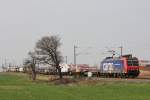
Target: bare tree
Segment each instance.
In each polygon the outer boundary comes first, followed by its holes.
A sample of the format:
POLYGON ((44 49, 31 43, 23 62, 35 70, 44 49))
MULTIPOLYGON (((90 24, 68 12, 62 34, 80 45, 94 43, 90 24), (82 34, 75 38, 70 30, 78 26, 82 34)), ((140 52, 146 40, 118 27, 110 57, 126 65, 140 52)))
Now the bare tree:
POLYGON ((57 69, 59 74, 60 79, 64 78, 63 77, 62 75, 60 66, 59 66, 62 61, 62 57, 60 52, 59 49, 61 45, 59 36, 58 35, 55 35, 51 36, 46 36, 41 38, 36 44, 36 51, 39 56, 40 54, 40 61, 42 61, 44 63, 51 65, 57 69))
POLYGON ((29 58, 25 60, 24 64, 27 70, 27 72, 29 75, 29 76, 32 80, 36 80, 36 65, 37 61, 36 54, 35 52, 30 52, 28 53, 29 57, 29 58))

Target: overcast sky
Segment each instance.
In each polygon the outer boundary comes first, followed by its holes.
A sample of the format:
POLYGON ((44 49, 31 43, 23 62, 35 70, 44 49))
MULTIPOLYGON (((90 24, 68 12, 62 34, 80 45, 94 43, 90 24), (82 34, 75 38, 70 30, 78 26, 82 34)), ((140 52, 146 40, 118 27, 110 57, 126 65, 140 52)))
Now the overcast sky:
POLYGON ((124 53, 131 53, 141 59, 150 59, 150 23, 150 0, 0 0, 0 60, 0 64, 4 63, 5 59, 12 63, 21 64, 24 58, 26 58, 28 51, 33 49, 37 40, 44 36, 55 34, 59 34, 62 39, 63 44, 62 47, 62 52, 63 56, 68 56, 68 62, 73 64, 73 46, 77 44, 80 48, 77 49, 77 52, 82 52, 77 58, 77 63, 98 64, 103 57, 108 56, 103 52, 107 51, 106 47, 117 50, 119 53, 119 49, 118 47, 122 45, 124 48, 124 53), (84 54, 89 52, 89 55, 84 54), (92 48, 85 48, 90 47, 92 48))

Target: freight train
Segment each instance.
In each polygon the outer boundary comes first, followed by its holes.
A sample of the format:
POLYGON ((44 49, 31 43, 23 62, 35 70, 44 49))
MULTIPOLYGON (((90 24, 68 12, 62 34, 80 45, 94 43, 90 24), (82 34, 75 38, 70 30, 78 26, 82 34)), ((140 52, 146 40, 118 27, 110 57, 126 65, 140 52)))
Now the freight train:
MULTIPOLYGON (((117 77, 124 78, 134 78, 138 77, 138 76, 140 73, 140 67, 142 66, 139 66, 139 61, 137 57, 133 57, 132 55, 122 55, 124 56, 116 57, 107 57, 102 61, 101 62, 99 67, 90 67, 89 65, 83 64, 79 64, 75 66, 76 65, 69 65, 65 64, 61 65, 62 71, 63 74, 66 75, 79 75, 81 77, 88 76, 88 72, 91 72, 92 74, 92 76, 101 77, 112 77, 119 78, 117 77)), ((50 74, 51 72, 50 70, 50 73, 48 69, 48 73, 45 74, 50 74)))
MULTIPOLYGON (((83 76, 88 76, 89 71, 91 74, 92 72, 92 76, 99 77, 110 77, 131 78, 137 78, 140 73, 140 68, 139 61, 137 57, 133 57, 132 55, 122 55, 124 56, 116 57, 107 57, 102 61, 101 62, 99 66, 94 66, 92 67, 86 64, 79 64, 75 65, 71 64, 70 65, 66 64, 61 64, 61 70, 64 76, 65 75, 77 75, 77 74, 82 77, 83 76)), ((50 74, 48 75, 58 74, 57 70, 53 67, 48 66, 46 67, 41 67, 37 69, 37 73, 44 74, 50 74)), ((25 72, 25 71, 26 70, 22 71, 25 72)), ((11 69, 10 71, 12 71, 11 69)))
POLYGON ((122 55, 124 56, 116 57, 107 57, 101 62, 100 67, 100 73, 99 71, 100 76, 110 77, 114 77, 129 78, 127 77, 135 78, 140 74, 139 67, 140 69, 139 62, 138 58, 134 57, 131 55, 122 55))

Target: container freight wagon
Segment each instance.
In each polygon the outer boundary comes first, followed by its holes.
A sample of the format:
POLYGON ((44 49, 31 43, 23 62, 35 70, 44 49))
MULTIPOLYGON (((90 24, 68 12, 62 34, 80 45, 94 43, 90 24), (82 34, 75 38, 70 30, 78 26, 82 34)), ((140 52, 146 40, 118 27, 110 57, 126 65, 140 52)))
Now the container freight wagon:
POLYGON ((103 60, 100 65, 100 76, 111 77, 120 77, 124 78, 123 77, 125 78, 130 77, 134 78, 138 76, 140 72, 139 71, 139 62, 137 58, 136 57, 132 57, 132 55, 123 55, 125 56, 117 57, 108 57, 103 60))

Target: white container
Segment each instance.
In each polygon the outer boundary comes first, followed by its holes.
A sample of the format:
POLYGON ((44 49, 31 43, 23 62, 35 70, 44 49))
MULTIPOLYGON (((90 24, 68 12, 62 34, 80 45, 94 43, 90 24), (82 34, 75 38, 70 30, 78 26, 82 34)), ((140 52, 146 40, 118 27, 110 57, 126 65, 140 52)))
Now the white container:
POLYGON ((92 77, 92 72, 88 72, 88 77, 92 77))

